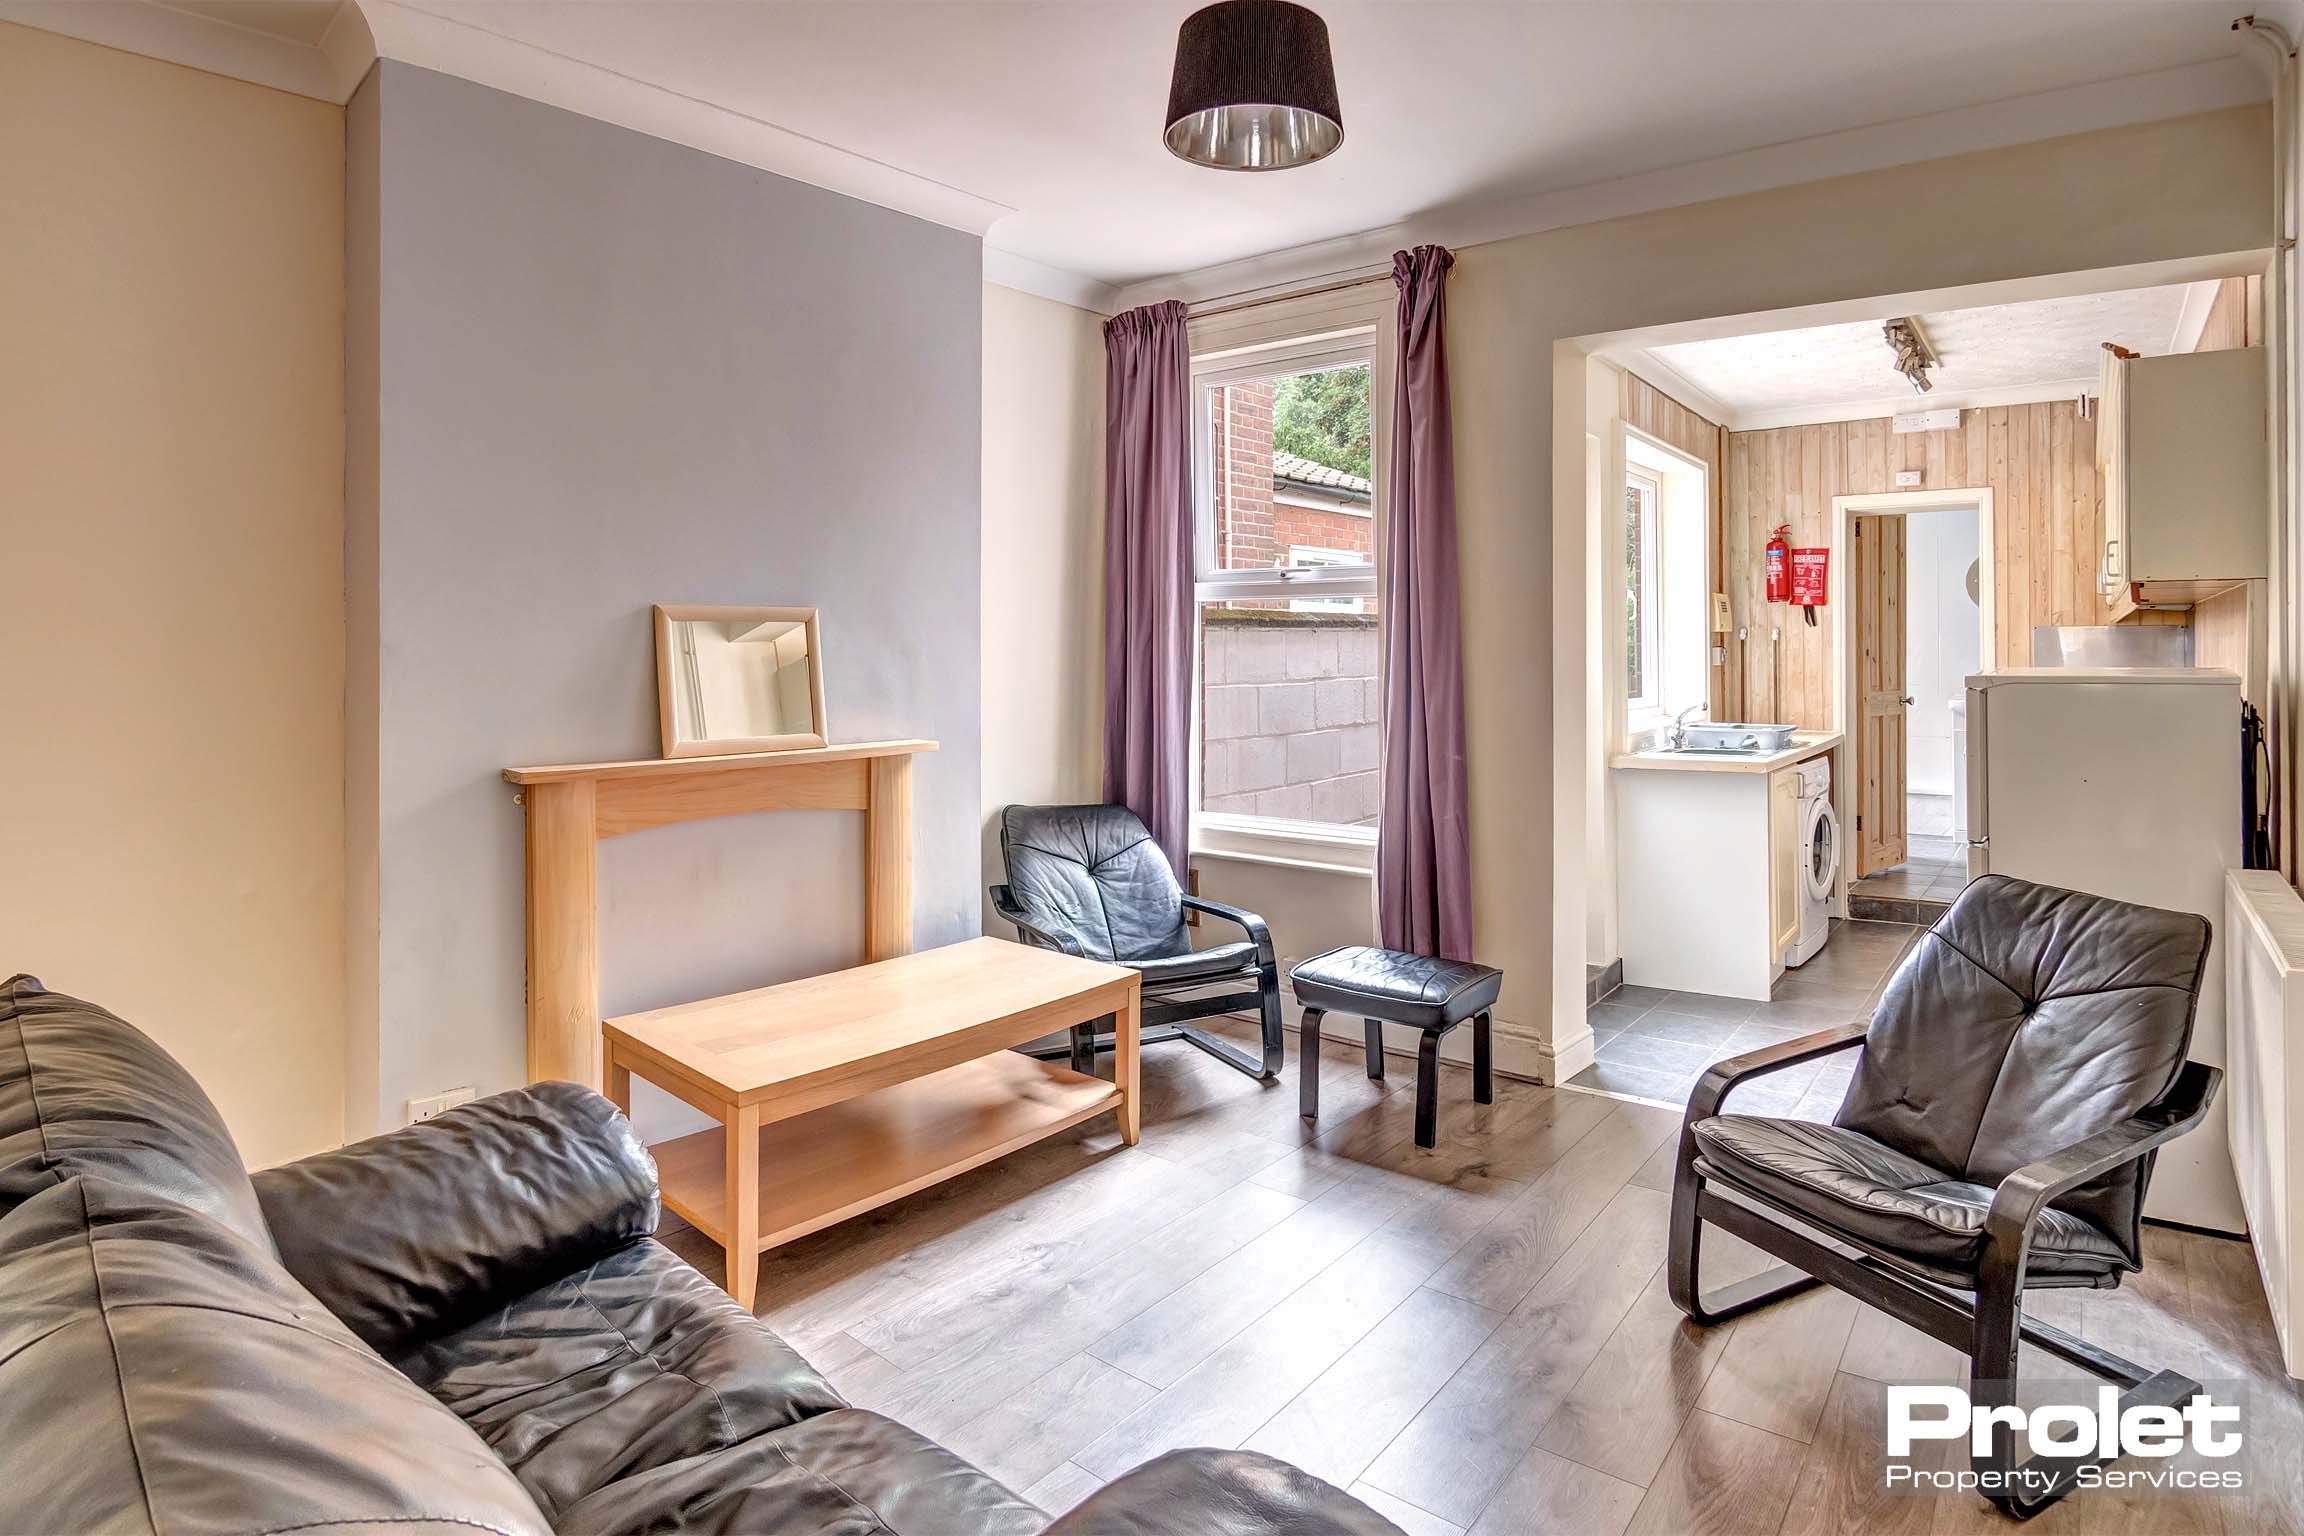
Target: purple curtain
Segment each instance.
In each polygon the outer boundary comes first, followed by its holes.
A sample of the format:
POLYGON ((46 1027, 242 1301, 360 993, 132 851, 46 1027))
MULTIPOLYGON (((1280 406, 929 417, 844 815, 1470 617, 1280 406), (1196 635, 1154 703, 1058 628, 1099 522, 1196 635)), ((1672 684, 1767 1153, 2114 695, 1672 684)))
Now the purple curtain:
POLYGON ((1107 323, 1107 519, 1105 549, 1105 802, 1128 805, 1145 823, 1182 882, 1186 868, 1188 824, 1187 796, 1193 608, 1193 539, 1189 477, 1187 309, 1173 301, 1120 314, 1107 323))
POLYGON ((1385 948, 1462 960, 1473 959, 1460 607, 1451 414, 1445 343, 1444 290, 1452 255, 1440 246, 1421 246, 1394 256, 1393 276, 1399 290, 1382 610, 1383 708, 1383 804, 1376 860, 1379 940, 1385 948))

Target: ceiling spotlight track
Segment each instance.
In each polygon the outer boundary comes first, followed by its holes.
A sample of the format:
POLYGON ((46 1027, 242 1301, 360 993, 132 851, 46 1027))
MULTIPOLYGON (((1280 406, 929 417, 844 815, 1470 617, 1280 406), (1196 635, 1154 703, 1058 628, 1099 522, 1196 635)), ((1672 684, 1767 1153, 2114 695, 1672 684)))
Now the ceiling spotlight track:
POLYGON ((1909 380, 1917 393, 1926 393, 1933 387, 1928 375, 1929 369, 1939 366, 1937 357, 1915 317, 1908 316, 1884 322, 1883 334, 1894 355, 1894 368, 1909 380))

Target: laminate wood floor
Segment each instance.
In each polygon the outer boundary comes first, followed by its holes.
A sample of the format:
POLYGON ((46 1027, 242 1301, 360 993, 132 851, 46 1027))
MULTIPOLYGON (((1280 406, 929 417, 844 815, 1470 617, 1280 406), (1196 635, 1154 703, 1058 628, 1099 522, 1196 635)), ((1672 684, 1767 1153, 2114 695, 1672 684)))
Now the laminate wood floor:
MULTIPOLYGON (((1616 1533, 1962 1533, 2014 1529, 1972 1494, 1886 1495, 1877 1486, 1883 1380, 1959 1380, 1960 1357, 1880 1313, 1821 1290, 1712 1330, 1688 1325, 1664 1297, 1665 1218, 1676 1114, 1656 1107, 1500 1079, 1494 1105, 1472 1104, 1467 1071, 1445 1068, 1438 1147, 1412 1145, 1413 1063, 1395 1060, 1384 1084, 1366 1080, 1356 1051, 1333 1045, 1321 1063, 1323 1116, 1315 1128, 1297 1118, 1295 1060, 1280 1082, 1258 1085, 1181 1043, 1144 1053, 1145 1136, 1130 1150, 1100 1121, 764 1257, 759 1310, 848 1396, 948 1445, 1055 1513, 1142 1461, 1181 1445, 1245 1446, 1274 1453, 1350 1489, 1415 1536, 1612 1536, 1616 1533)), ((2037 1533, 2304 1533, 2304 1400, 2285 1377, 2247 1246, 2150 1227, 2148 1270, 2114 1293, 2049 1292, 2042 1315, 2133 1357, 2248 1387, 2251 1490, 2245 1497, 2084 1492, 2030 1524, 2037 1533)), ((1707 1238, 1708 1285, 1757 1269, 1760 1256, 1716 1231, 1707 1238)), ((669 1217, 664 1240, 718 1278, 720 1252, 669 1217)))

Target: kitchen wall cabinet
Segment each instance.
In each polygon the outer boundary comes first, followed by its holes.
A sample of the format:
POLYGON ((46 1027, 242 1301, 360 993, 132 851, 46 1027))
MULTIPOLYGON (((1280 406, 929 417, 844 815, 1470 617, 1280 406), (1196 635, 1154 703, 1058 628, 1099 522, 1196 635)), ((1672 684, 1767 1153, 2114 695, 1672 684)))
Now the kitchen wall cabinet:
POLYGON ((2203 596, 2200 583, 2229 583, 2268 576, 2268 487, 2265 353, 2260 349, 2239 349, 2127 359, 2107 351, 2098 405, 2097 454, 2103 489, 2103 542, 2099 567, 2099 586, 2118 613, 2144 602, 2194 602, 2203 596))

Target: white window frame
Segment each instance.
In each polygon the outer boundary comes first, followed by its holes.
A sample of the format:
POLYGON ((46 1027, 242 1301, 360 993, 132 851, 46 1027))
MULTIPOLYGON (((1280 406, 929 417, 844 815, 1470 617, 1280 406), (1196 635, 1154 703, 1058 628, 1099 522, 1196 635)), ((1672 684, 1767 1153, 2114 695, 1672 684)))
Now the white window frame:
POLYGON ((1643 606, 1648 683, 1645 697, 1635 696, 1622 656, 1610 660, 1610 674, 1624 698, 1621 737, 1628 747, 1668 725, 1682 708, 1708 702, 1711 666, 1710 593, 1717 588, 1711 553, 1710 467, 1681 450, 1627 426, 1623 430, 1625 483, 1646 482, 1655 486, 1650 547, 1643 565, 1649 588, 1643 606))
MULTIPOLYGON (((1640 493, 1643 506, 1640 548, 1639 632, 1645 679, 1634 679, 1630 672, 1629 657, 1625 657, 1627 712, 1634 720, 1660 712, 1662 707, 1664 659, 1661 649, 1661 617, 1664 595, 1660 563, 1659 525, 1662 517, 1663 487, 1660 478, 1640 467, 1628 463, 1624 479, 1625 490, 1640 493)), ((1618 629, 1619 644, 1624 632, 1618 629)))
MULTIPOLYGON (((1210 602, 1275 599, 1324 606, 1334 599, 1375 599, 1381 586, 1377 554, 1364 564, 1308 564, 1257 570, 1222 570, 1216 558, 1211 389, 1221 385, 1363 363, 1370 368, 1373 487, 1382 487, 1389 454, 1392 293, 1389 286, 1300 306, 1276 302, 1262 317, 1222 317, 1210 326, 1195 320, 1190 388, 1195 570, 1194 635, 1200 634, 1199 609, 1210 602)), ((1195 642, 1190 803, 1192 852, 1245 861, 1363 873, 1374 868, 1376 828, 1201 810, 1200 662, 1195 642)), ((1382 550, 1383 513, 1379 488, 1370 502, 1375 551, 1382 550)))
POLYGON ((1232 598, 1287 597, 1286 587, 1339 583, 1367 588, 1363 595, 1374 595, 1375 564, 1289 566, 1260 569, 1226 569, 1218 553, 1213 467, 1214 449, 1211 397, 1215 388, 1365 363, 1371 370, 1372 435, 1374 410, 1374 337, 1360 336, 1310 338, 1300 343, 1255 349, 1243 356, 1195 360, 1192 374, 1193 450, 1192 472, 1196 585, 1200 602, 1232 598))
MULTIPOLYGON (((1312 569, 1342 567, 1358 570, 1370 568, 1369 559, 1358 552, 1292 544, 1289 551, 1291 569, 1312 569)), ((1347 594, 1291 597, 1289 610, 1300 612, 1335 612, 1353 614, 1365 613, 1361 597, 1347 594)))

